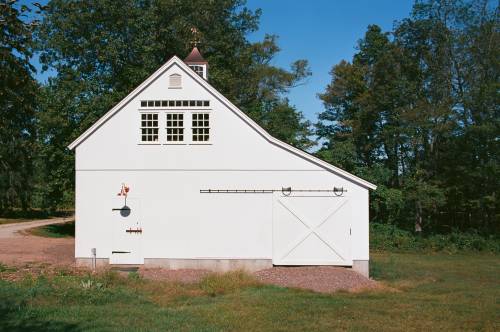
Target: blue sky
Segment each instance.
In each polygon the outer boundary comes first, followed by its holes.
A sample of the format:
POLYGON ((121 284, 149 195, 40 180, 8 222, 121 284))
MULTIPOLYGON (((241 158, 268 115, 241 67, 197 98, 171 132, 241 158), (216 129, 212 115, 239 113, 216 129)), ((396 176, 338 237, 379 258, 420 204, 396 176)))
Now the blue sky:
POLYGON ((275 59, 274 65, 287 68, 294 61, 298 59, 308 59, 312 73, 306 84, 293 89, 289 96, 290 101, 311 121, 316 121, 317 114, 323 110, 323 105, 317 97, 318 93, 322 92, 330 81, 329 72, 334 64, 339 63, 342 59, 351 60, 353 55, 356 51, 355 47, 358 40, 363 37, 368 25, 373 24, 379 25, 384 31, 391 30, 395 21, 408 17, 412 8, 413 0, 311 0, 307 1, 291 0, 248 0, 248 7, 252 9, 262 8, 261 22, 259 31, 250 36, 250 40, 261 40, 266 33, 279 35, 278 41, 281 51, 275 59))
MULTIPOLYGON (((317 114, 323 110, 322 104, 316 95, 323 91, 330 80, 329 72, 334 64, 339 63, 342 59, 351 60, 354 53, 357 41, 362 38, 368 25, 375 24, 381 26, 384 31, 391 30, 395 21, 409 16, 414 0, 311 0, 307 1, 299 0, 247 0, 247 6, 251 9, 262 8, 262 13, 259 30, 248 37, 252 41, 262 40, 265 34, 274 34, 279 36, 278 43, 282 51, 276 56, 273 64, 281 67, 288 68, 292 62, 298 59, 308 59, 312 71, 312 75, 305 84, 294 88, 288 96, 291 102, 312 122, 316 122, 317 114)), ((44 81, 50 73, 42 73, 38 70, 37 79, 44 81)), ((45 4, 48 0, 43 0, 39 3, 45 4)))

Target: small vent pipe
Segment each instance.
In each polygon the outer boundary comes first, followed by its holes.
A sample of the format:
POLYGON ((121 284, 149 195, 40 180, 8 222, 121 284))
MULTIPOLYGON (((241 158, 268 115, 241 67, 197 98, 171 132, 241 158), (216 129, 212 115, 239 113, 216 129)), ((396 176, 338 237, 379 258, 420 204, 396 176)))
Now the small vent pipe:
POLYGON ((92 258, 92 270, 95 271, 96 269, 96 248, 92 248, 91 250, 92 258))

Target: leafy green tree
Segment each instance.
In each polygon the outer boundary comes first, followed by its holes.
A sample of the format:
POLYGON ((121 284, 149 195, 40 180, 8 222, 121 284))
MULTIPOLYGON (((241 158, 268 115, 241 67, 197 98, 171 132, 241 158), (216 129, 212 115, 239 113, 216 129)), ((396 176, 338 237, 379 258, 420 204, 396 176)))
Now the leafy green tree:
POLYGON ((0 6, 0 213, 15 207, 28 208, 30 204, 31 192, 33 185, 33 157, 35 145, 35 99, 38 86, 33 78, 34 68, 29 62, 32 54, 32 33, 35 22, 29 22, 27 15, 30 10, 27 6, 18 4, 14 1, 1 1, 0 6))
POLYGON ((499 215, 498 188, 500 184, 499 151, 500 142, 499 109, 499 5, 490 1, 449 1, 428 0, 416 2, 411 16, 397 23, 391 33, 383 33, 378 26, 369 26, 364 38, 358 42, 358 50, 351 63, 343 61, 332 69, 332 81, 320 96, 326 106, 316 125, 316 133, 324 143, 318 155, 379 184, 379 189, 372 197, 372 216, 379 222, 399 223, 408 228, 413 226, 416 231, 461 228, 474 228, 484 231, 499 230, 499 215))
MULTIPOLYGON (((427 49, 429 68, 425 71, 428 89, 424 91, 430 106, 424 133, 430 137, 426 145, 425 170, 428 175, 434 178, 433 183, 443 189, 446 195, 445 207, 439 212, 443 216, 442 224, 451 227, 472 227, 482 230, 499 230, 499 217, 498 187, 500 183, 499 152, 500 117, 498 104, 499 70, 499 7, 497 2, 484 0, 480 1, 421 1, 416 4, 410 26, 420 24, 418 36, 427 35, 427 49)), ((413 40, 418 40, 413 32, 413 40)), ((405 28, 405 23, 400 27, 405 28)))

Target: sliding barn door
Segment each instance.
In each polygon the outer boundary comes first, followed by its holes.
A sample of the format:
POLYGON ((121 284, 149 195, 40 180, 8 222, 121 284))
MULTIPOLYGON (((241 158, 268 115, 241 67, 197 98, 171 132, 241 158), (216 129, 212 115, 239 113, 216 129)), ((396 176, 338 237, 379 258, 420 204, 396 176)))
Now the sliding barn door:
POLYGON ((273 193, 273 265, 352 265, 351 246, 351 207, 348 197, 303 195, 293 193, 289 196, 284 196, 281 192, 273 193))

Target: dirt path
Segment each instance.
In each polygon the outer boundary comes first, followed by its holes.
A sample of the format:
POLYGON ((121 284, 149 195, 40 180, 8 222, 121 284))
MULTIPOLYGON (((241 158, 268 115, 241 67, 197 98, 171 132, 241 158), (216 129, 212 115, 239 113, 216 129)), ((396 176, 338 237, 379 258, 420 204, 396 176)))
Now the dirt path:
POLYGON ((72 220, 73 216, 64 218, 58 218, 19 223, 0 225, 0 262, 11 265, 20 265, 33 262, 42 262, 57 265, 73 266, 74 262, 74 238, 49 238, 26 235, 21 232, 30 228, 66 222, 72 220))
POLYGON ((9 238, 21 237, 25 235, 23 235, 18 232, 31 228, 43 226, 53 224, 63 223, 71 220, 75 217, 63 217, 61 218, 56 218, 40 220, 36 220, 28 222, 5 224, 0 225, 0 239, 9 238))

